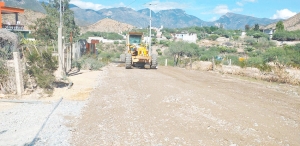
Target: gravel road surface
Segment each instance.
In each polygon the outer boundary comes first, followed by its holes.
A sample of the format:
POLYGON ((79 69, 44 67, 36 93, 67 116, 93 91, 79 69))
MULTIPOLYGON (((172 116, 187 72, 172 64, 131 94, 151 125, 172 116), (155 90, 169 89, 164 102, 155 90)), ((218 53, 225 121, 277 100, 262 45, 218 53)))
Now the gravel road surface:
POLYGON ((178 68, 168 67, 161 67, 157 70, 135 69, 124 70, 124 67, 119 67, 111 65, 101 72, 103 79, 98 81, 98 85, 91 93, 87 104, 83 109, 80 118, 74 119, 71 125, 72 129, 72 137, 69 141, 71 145, 233 145, 300 145, 300 108, 299 87, 256 81, 210 72, 192 71, 178 68))

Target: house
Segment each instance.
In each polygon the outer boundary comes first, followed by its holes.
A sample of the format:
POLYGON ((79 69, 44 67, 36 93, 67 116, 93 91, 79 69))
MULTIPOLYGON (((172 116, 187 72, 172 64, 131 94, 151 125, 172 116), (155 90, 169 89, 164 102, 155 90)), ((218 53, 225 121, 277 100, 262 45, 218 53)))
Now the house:
POLYGON ((261 29, 260 31, 264 33, 269 35, 270 39, 272 39, 273 35, 274 34, 276 29, 269 28, 271 29, 261 29))
POLYGON ((180 40, 192 43, 196 43, 197 39, 197 34, 191 33, 176 33, 174 36, 175 40, 180 40))
POLYGON ((17 8, 11 7, 7 7, 4 2, 0 1, 0 29, 6 29, 10 31, 16 32, 20 32, 20 33, 24 34, 25 38, 30 31, 26 30, 24 30, 24 25, 19 21, 18 17, 19 13, 24 13, 24 9, 17 8), (2 22, 2 15, 6 15, 7 14, 14 14, 15 16, 15 22, 2 22))

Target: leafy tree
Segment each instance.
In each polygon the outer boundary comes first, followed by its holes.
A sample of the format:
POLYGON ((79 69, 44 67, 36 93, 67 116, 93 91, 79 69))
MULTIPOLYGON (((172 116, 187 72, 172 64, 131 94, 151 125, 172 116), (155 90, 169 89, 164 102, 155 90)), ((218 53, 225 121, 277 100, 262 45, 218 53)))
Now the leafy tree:
POLYGON ((209 36, 210 41, 211 40, 215 40, 214 41, 218 38, 219 38, 219 36, 215 34, 213 34, 209 36))
MULTIPOLYGON (((34 25, 28 27, 32 30, 33 30, 32 35, 35 39, 40 40, 44 40, 42 41, 48 42, 52 40, 57 40, 57 30, 58 26, 57 19, 51 16, 52 15, 48 15, 44 18, 38 18, 34 23, 34 25)), ((46 9, 47 11, 49 10, 47 9, 46 9)))
POLYGON ((250 30, 250 26, 249 25, 245 25, 245 31, 249 31, 250 30))
POLYGON ((259 24, 255 24, 254 31, 259 31, 259 24))
POLYGON ((283 31, 284 30, 284 26, 283 21, 279 21, 276 25, 276 30, 279 31, 283 31))
POLYGON ((164 34, 164 35, 168 40, 171 39, 171 34, 167 32, 165 33, 164 34))
MULTIPOLYGON (((45 9, 48 15, 44 18, 37 19, 37 21, 31 26, 30 27, 33 31, 32 37, 33 36, 38 40, 42 40, 47 42, 52 41, 57 39, 57 30, 59 26, 60 14, 59 12, 60 8, 59 0, 53 0, 49 1, 49 4, 42 4, 45 9)), ((63 36, 65 36, 65 38, 70 38, 71 34, 73 38, 78 36, 80 32, 79 27, 75 24, 74 17, 74 13, 69 8, 69 1, 71 0, 66 0, 62 1, 62 6, 63 32, 63 36)), ((67 42, 70 39, 66 39, 67 42)))
POLYGON ((198 55, 199 53, 199 46, 197 44, 184 42, 183 41, 180 41, 176 42, 172 42, 169 47, 169 53, 173 56, 175 64, 173 64, 177 66, 181 56, 185 55, 191 57, 194 55, 198 55))

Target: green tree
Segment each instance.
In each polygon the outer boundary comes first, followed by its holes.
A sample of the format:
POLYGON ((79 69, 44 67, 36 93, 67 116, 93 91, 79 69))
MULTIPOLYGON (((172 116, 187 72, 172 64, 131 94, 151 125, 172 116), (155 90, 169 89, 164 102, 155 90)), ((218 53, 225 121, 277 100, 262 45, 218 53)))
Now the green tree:
POLYGON ((184 42, 183 41, 179 41, 177 42, 172 42, 169 47, 169 53, 173 56, 174 60, 174 65, 176 65, 177 66, 179 62, 181 56, 182 57, 184 55, 191 57, 194 55, 200 54, 199 53, 199 48, 197 44, 184 42))
POLYGON ((259 31, 259 24, 255 24, 254 31, 259 31))
POLYGON ((250 26, 249 25, 245 25, 245 31, 249 31, 250 30, 250 26))
MULTIPOLYGON (((59 26, 60 16, 60 12, 59 14, 60 7, 59 0, 53 0, 49 1, 49 4, 42 4, 45 9, 47 13, 47 15, 45 18, 41 18, 36 20, 33 25, 29 26, 33 31, 32 36, 36 38, 34 39, 41 40, 47 42, 52 41, 57 39, 57 31, 59 26)), ((78 36, 80 32, 80 31, 79 27, 75 24, 74 17, 74 13, 69 8, 69 1, 71 0, 64 0, 62 3, 62 15, 63 23, 62 21, 63 27, 63 36, 65 36, 67 42, 68 42, 71 34, 73 38, 78 36)))
POLYGON ((283 21, 279 21, 276 25, 276 30, 279 31, 283 31, 284 30, 284 26, 283 21))

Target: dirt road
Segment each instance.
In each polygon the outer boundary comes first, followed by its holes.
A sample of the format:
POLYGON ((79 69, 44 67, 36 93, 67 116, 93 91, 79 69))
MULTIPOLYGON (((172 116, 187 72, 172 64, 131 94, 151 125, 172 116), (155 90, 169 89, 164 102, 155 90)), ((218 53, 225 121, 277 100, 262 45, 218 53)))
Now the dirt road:
POLYGON ((157 70, 146 70, 138 69, 126 70, 122 67, 110 66, 102 73, 105 77, 100 81, 98 86, 91 94, 89 102, 82 112, 82 116, 79 121, 72 124, 75 127, 71 141, 71 145, 300 145, 300 108, 299 87, 290 87, 286 85, 275 84, 271 84, 263 82, 251 81, 210 72, 192 71, 178 68, 168 67, 161 67, 157 70))

